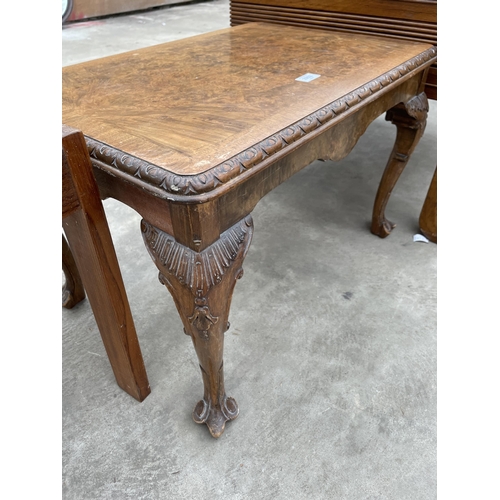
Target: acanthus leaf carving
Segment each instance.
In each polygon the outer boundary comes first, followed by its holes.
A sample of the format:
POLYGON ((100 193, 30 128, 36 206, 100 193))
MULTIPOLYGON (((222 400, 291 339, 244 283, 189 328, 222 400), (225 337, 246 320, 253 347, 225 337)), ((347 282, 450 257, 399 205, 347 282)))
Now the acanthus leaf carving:
POLYGON ((387 111, 386 116, 386 120, 398 125, 414 129, 425 128, 429 107, 428 100, 426 94, 423 92, 411 99, 406 103, 401 103, 387 111))
MULTIPOLYGON (((210 340, 210 329, 219 322, 219 317, 213 314, 210 309, 208 296, 211 289, 221 283, 241 253, 242 247, 248 244, 253 228, 252 218, 249 216, 221 234, 219 239, 201 252, 197 252, 177 242, 174 237, 143 220, 141 224, 143 235, 148 251, 160 270, 159 275, 160 282, 168 287, 173 279, 190 292, 193 299, 193 312, 186 318, 203 340, 210 340)), ((233 270, 235 280, 241 278, 243 271, 241 267, 233 270)))
POLYGON ((170 235, 156 228, 144 220, 141 223, 143 234, 148 244, 148 248, 154 260, 157 262, 180 282, 189 288, 195 297, 204 297, 212 287, 218 284, 237 256, 240 247, 243 243, 252 224, 251 218, 247 218, 224 232, 218 240, 201 252, 197 252, 180 244, 170 235))

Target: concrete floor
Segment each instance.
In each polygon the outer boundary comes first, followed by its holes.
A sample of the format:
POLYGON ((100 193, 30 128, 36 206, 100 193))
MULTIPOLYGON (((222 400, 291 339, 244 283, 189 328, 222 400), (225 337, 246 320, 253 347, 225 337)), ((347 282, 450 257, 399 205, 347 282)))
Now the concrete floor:
MULTIPOLYGON (((437 104, 432 100, 427 129, 392 196, 386 214, 399 225, 385 241, 372 235, 368 229, 374 195, 395 137, 395 127, 381 117, 372 124, 348 157, 340 162, 313 163, 264 198, 253 213, 255 233, 244 267, 245 275, 235 289, 225 347, 226 390, 239 401, 240 417, 229 424, 218 441, 191 419, 191 411, 202 394, 202 381, 191 339, 184 335, 172 298, 158 282, 157 272, 144 247, 139 227, 140 217, 132 210, 110 199, 104 202, 135 321, 152 391, 143 403, 137 402, 117 387, 87 300, 69 312, 63 309, 63 496, 64 500, 117 499, 339 499, 429 500, 436 496, 436 244, 413 242, 420 210, 435 167, 437 104)), ((229 26, 228 0, 214 0, 71 25, 62 29, 63 66, 229 26)))

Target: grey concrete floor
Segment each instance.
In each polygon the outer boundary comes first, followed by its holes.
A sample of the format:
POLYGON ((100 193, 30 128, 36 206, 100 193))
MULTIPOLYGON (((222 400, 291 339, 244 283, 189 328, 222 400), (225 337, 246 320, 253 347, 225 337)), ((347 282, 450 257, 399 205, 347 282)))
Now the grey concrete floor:
MULTIPOLYGON (((427 129, 392 196, 386 213, 398 226, 386 240, 373 236, 368 229, 374 196, 395 137, 395 128, 382 117, 373 122, 349 156, 341 162, 315 162, 265 197, 253 212, 255 235, 244 264, 245 275, 235 288, 225 348, 226 389, 239 403, 240 415, 217 441, 191 419, 191 411, 202 394, 202 383, 195 352, 181 325, 171 295, 158 283, 157 272, 142 243, 139 214, 111 199, 104 202, 135 321, 152 391, 143 403, 138 403, 116 386, 88 301, 63 312, 63 499, 103 499, 349 499, 426 500, 436 498, 436 245, 412 241, 418 230, 418 216, 436 164, 437 104, 432 100, 427 129)), ((62 29, 63 66, 229 26, 228 0, 217 0, 74 24, 62 29)))

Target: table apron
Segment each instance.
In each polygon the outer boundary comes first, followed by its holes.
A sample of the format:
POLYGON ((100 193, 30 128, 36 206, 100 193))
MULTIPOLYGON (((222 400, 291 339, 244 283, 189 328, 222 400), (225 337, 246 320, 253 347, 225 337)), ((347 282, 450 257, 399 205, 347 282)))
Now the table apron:
POLYGON ((219 222, 221 232, 232 226, 252 211, 260 199, 290 177, 316 160, 326 160, 339 161, 348 155, 371 123, 377 118, 397 104, 407 102, 420 92, 421 74, 406 81, 399 86, 359 108, 322 132, 312 137, 308 135, 292 144, 289 148, 277 154, 267 166, 264 161, 252 169, 226 184, 224 194, 218 198, 218 206, 219 222))

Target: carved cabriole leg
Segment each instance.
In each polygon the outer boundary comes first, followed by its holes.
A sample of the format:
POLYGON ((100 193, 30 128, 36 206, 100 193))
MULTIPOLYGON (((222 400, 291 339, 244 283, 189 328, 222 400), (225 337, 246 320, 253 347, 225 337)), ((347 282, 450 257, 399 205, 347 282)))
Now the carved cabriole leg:
POLYGON ((204 397, 196 406, 193 412, 193 419, 198 423, 206 423, 213 437, 218 437, 223 433, 226 421, 235 419, 239 412, 236 401, 225 394, 223 372, 223 349, 224 333, 229 327, 228 318, 231 299, 236 280, 243 275, 242 264, 248 249, 253 232, 252 218, 250 215, 220 235, 220 239, 201 252, 197 252, 180 244, 170 235, 156 228, 144 220, 141 223, 143 237, 149 252, 159 270, 160 281, 167 286, 172 295, 184 325, 185 333, 191 336, 199 360, 204 386, 204 397))
POLYGON ((396 225, 385 218, 385 209, 392 191, 407 163, 414 149, 418 143, 425 129, 429 107, 425 93, 421 93, 406 103, 401 103, 389 110, 386 115, 386 119, 397 126, 397 135, 395 144, 382 177, 375 200, 372 218, 371 232, 383 238, 389 235, 396 225))

